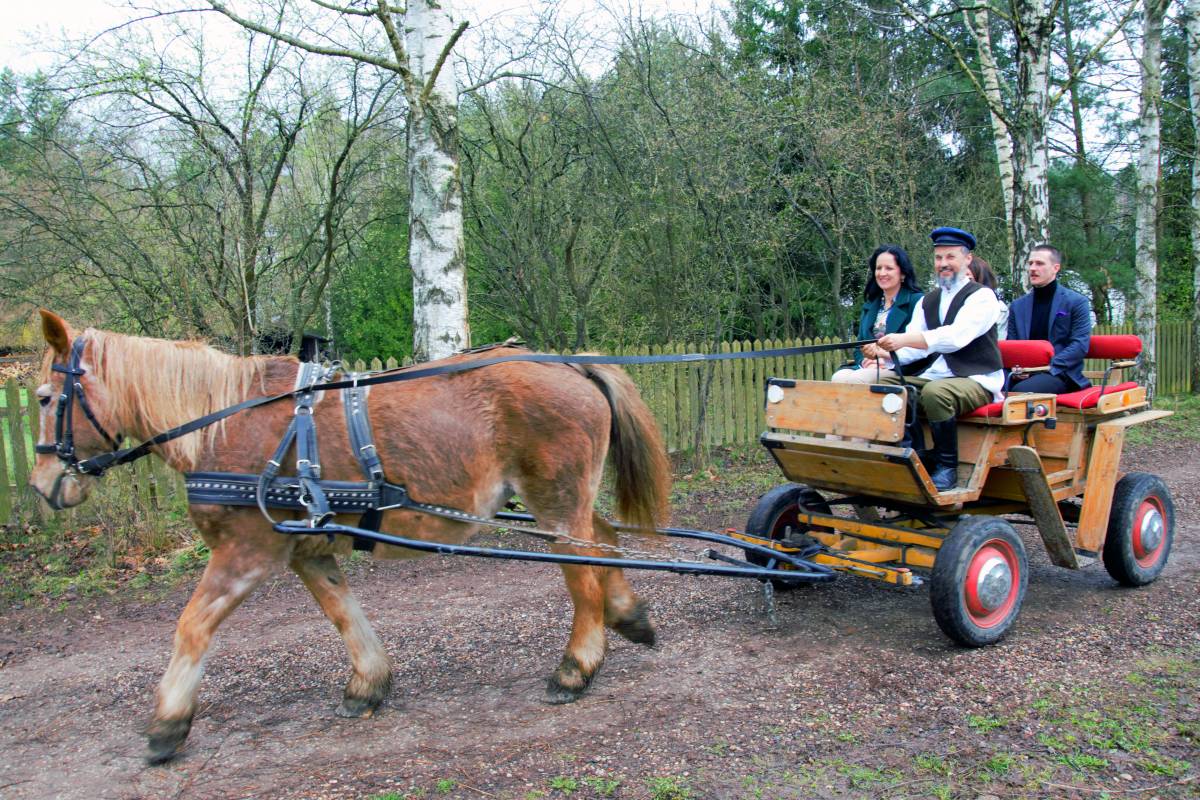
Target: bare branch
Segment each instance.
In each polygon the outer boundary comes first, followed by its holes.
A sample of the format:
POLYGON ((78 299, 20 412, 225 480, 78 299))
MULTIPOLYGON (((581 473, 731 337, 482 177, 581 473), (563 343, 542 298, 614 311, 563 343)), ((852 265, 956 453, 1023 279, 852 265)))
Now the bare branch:
POLYGON ((420 96, 419 102, 423 107, 428 100, 431 92, 449 54, 468 26, 468 22, 463 20, 449 38, 430 74, 420 96))
POLYGON ((208 0, 212 8, 244 28, 260 33, 297 48, 314 54, 346 58, 373 65, 405 76, 409 74, 406 66, 362 51, 324 47, 307 42, 277 29, 273 29, 239 16, 218 0, 208 0))

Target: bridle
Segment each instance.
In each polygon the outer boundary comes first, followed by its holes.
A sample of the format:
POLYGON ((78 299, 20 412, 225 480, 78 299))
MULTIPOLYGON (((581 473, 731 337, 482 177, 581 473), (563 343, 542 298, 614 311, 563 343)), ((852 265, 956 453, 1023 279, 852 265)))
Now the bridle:
POLYGON ((85 395, 81 380, 86 371, 81 366, 82 355, 86 342, 82 336, 74 340, 66 365, 55 363, 51 366, 52 371, 65 374, 63 390, 58 399, 55 421, 55 444, 35 444, 35 453, 56 455, 64 465, 63 472, 56 481, 50 499, 52 505, 60 489, 61 481, 68 475, 84 474, 99 477, 107 469, 107 465, 97 465, 90 460, 82 461, 78 458, 75 448, 74 421, 74 408, 76 399, 88 421, 114 451, 118 449, 122 438, 119 433, 115 438, 109 434, 100 423, 85 395))

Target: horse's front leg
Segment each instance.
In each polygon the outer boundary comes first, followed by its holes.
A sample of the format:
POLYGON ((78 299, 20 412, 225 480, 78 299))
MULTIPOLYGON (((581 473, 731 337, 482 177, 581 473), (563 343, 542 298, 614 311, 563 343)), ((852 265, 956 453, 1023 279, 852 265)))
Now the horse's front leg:
POLYGON ((147 760, 152 764, 162 763, 176 756, 189 732, 196 707, 196 695, 203 672, 204 659, 213 635, 220 624, 279 564, 267 554, 223 543, 213 550, 204 573, 177 624, 172 657, 158 687, 156 710, 147 731, 149 750, 147 760))
POLYGON ((304 558, 294 556, 290 565, 308 588, 326 616, 331 620, 342 636, 348 649, 353 671, 345 688, 343 700, 337 711, 339 716, 369 718, 390 693, 392 675, 390 660, 386 651, 376 636, 360 606, 349 590, 344 574, 332 555, 304 558))

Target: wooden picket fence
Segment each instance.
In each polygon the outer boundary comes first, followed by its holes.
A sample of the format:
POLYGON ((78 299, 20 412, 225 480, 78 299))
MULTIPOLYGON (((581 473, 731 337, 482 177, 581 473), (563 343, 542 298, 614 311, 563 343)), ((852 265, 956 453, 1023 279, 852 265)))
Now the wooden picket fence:
MULTIPOLYGON (((695 448, 755 443, 765 428, 763 391, 768 377, 825 380, 847 359, 847 351, 831 351, 809 355, 631 366, 628 371, 658 420, 670 451, 689 451, 695 448)), ((25 388, 10 379, 0 395, 0 522, 41 514, 39 505, 26 484, 33 457, 31 432, 38 430, 38 407, 25 388)), ((1193 357, 1188 323, 1163 323, 1158 328, 1158 384, 1161 395, 1192 392, 1190 372, 1193 357)), ((178 506, 183 502, 182 482, 155 457, 116 472, 126 472, 134 491, 155 507, 178 506)), ((732 342, 721 344, 720 353, 740 353, 830 343, 824 338, 732 342)), ((697 348, 680 344, 619 350, 612 355, 651 355, 693 353, 697 348)), ((355 362, 350 368, 359 372, 395 368, 397 360, 355 362)), ((1105 326, 1096 333, 1130 333, 1130 326, 1105 326)), ((1103 363, 1089 364, 1088 369, 1103 369, 1103 363)))

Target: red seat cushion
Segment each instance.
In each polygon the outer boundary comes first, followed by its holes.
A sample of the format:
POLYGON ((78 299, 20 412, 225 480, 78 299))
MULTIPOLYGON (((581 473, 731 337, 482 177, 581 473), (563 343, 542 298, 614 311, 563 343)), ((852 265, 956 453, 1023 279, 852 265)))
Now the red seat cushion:
POLYGON ((998 344, 1000 349, 1004 368, 1010 370, 1020 367, 1028 368, 1041 367, 1049 365, 1054 355, 1053 347, 1050 342, 1043 340, 1000 340, 998 344))
POLYGON ((982 417, 989 418, 1001 416, 1004 403, 1001 401, 992 403, 980 407, 964 415, 966 417, 982 417))
POLYGON ((1118 335, 1094 335, 1090 337, 1089 346, 1087 357, 1092 358, 1116 360, 1127 360, 1136 358, 1142 351, 1142 343, 1139 336, 1128 334, 1120 334, 1118 335))
MULTIPOLYGON (((1096 386, 1070 393, 1057 395, 1058 406, 1081 409, 1095 407, 1101 394, 1101 387, 1096 386)), ((1138 387, 1137 382, 1124 382, 1119 384, 1104 387, 1103 394, 1110 394, 1138 387)))

